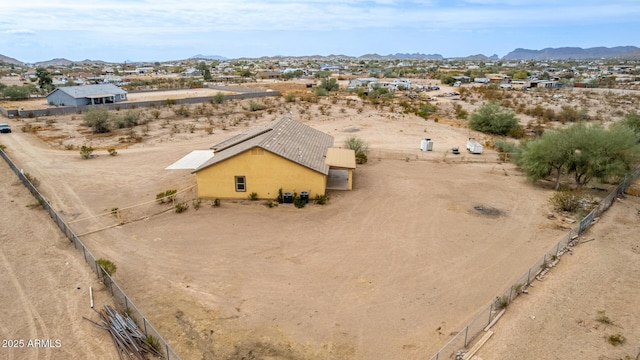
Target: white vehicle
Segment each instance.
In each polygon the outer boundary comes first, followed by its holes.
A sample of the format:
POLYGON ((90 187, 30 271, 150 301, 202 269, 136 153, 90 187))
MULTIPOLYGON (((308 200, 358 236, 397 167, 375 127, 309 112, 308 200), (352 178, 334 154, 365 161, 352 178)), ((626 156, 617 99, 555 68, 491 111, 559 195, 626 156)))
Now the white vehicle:
POLYGON ((467 150, 473 154, 482 154, 483 150, 483 148, 481 144, 477 142, 474 138, 469 138, 467 142, 467 150))
POLYGON ((512 87, 512 85, 510 84, 502 84, 501 83, 500 88, 505 89, 511 89, 512 87))
POLYGON ((453 85, 455 87, 459 87, 461 86, 461 82, 460 81, 456 81, 453 85))

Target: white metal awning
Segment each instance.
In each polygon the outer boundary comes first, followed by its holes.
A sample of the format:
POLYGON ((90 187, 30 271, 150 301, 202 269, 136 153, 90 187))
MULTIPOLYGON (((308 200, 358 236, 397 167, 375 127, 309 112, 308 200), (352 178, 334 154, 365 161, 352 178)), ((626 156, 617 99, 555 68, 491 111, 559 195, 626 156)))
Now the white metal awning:
POLYGON ((214 153, 212 150, 195 150, 182 158, 165 168, 165 170, 194 170, 207 161, 214 157, 214 153))

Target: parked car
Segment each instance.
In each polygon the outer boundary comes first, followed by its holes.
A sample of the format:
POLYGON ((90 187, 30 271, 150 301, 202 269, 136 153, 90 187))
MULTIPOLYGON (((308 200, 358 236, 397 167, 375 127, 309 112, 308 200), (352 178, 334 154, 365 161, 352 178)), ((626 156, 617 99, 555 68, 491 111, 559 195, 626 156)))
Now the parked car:
POLYGON ((459 149, 458 147, 453 147, 452 149, 452 153, 456 155, 459 155, 460 154, 459 149))
POLYGON ((7 124, 0 124, 0 133, 10 133, 12 132, 10 126, 7 124))

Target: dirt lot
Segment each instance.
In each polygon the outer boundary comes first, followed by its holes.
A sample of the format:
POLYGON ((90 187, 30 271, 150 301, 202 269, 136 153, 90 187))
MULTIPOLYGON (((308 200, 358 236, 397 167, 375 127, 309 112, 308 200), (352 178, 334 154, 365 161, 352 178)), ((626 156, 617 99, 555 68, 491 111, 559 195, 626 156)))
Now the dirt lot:
POLYGON ((126 129, 109 136, 90 135, 77 115, 10 122, 16 129, 28 123, 38 130, 14 133, 0 138, 19 165, 42 181, 41 189, 72 225, 98 257, 111 258, 118 266, 117 280, 184 359, 260 358, 285 359, 416 359, 430 356, 547 250, 560 239, 567 227, 557 220, 548 220, 550 190, 529 184, 511 164, 498 162, 491 149, 479 156, 450 154, 451 146, 463 147, 468 136, 485 138, 460 126, 457 120, 443 117, 438 122, 366 105, 355 97, 336 101, 328 99, 313 105, 264 102, 269 108, 260 114, 246 112, 246 102, 227 103, 210 115, 193 107, 190 118, 177 117, 171 108, 162 108, 158 119, 150 118, 150 109, 141 110, 148 123, 135 129, 135 137, 126 129), (186 213, 176 214, 166 205, 154 204, 155 194, 171 188, 181 190, 178 201, 192 201, 195 177, 187 171, 165 171, 165 167, 192 150, 206 148, 249 127, 287 115, 335 136, 337 145, 354 134, 371 144, 370 162, 356 169, 353 192, 331 192, 328 206, 311 205, 301 210, 286 205, 268 209, 261 201, 225 201, 215 209, 206 200, 196 212, 193 205, 186 213), (95 146, 97 158, 81 160, 76 147, 83 144, 95 146), (434 140, 434 152, 420 152, 418 143, 427 136, 434 140), (119 207, 125 224, 119 227, 110 210, 119 207), (497 210, 497 215, 477 212, 476 204, 497 210), (110 157, 104 149, 118 147, 118 156, 110 157))
POLYGON ((528 296, 518 298, 509 308, 506 314, 493 329, 494 335, 478 354, 485 359, 626 359, 637 359, 640 354, 640 315, 638 311, 640 295, 640 244, 638 240, 638 225, 640 221, 640 197, 629 196, 621 201, 617 201, 603 216, 596 226, 584 235, 585 242, 576 247, 573 256, 565 255, 557 268, 545 277, 544 282, 535 282, 528 296), (608 342, 609 337, 620 334, 626 339, 625 343, 615 346, 608 342))
POLYGON ((89 286, 93 288, 95 307, 101 307, 105 304, 113 305, 110 296, 82 258, 62 235, 46 213, 8 167, 4 160, 0 160, 0 201, 4 208, 0 221, 0 302, 0 342, 0 359, 85 359, 94 357, 102 359, 118 359, 112 341, 107 332, 96 328, 82 317, 86 317, 98 322, 99 316, 90 309, 89 286), (49 341, 46 347, 37 347, 35 341, 49 341))

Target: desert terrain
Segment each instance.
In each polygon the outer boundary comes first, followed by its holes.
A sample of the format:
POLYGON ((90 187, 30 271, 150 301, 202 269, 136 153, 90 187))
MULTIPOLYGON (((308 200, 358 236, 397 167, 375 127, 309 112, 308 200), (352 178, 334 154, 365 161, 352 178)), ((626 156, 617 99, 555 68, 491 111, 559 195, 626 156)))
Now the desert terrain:
POLYGON ((82 316, 98 322, 99 317, 90 307, 89 287, 92 287, 96 311, 106 304, 113 305, 111 296, 45 212, 6 164, 3 159, 0 163, 0 201, 4 207, 0 221, 0 300, 2 306, 0 310, 0 358, 16 360, 43 359, 85 359, 89 358, 114 359, 118 357, 108 332, 96 328, 82 316), (35 344, 41 340, 49 345, 42 347, 35 344))
MULTIPOLYGON (((0 139, 10 157, 24 170, 41 181, 40 189, 97 257, 109 258, 119 266, 115 278, 183 359, 394 359, 420 359, 431 356, 450 338, 564 235, 570 225, 546 217, 552 210, 548 200, 552 192, 546 184, 530 184, 514 165, 500 161, 490 148, 481 155, 466 154, 463 144, 471 136, 490 146, 492 139, 464 127, 464 122, 452 116, 452 103, 460 103, 471 111, 475 106, 449 98, 439 99, 439 121, 402 113, 399 107, 364 104, 356 95, 310 102, 261 99, 267 110, 250 112, 246 100, 189 106, 189 116, 177 115, 176 106, 140 110, 144 125, 95 135, 82 124, 82 114, 32 119, 9 119, 15 133, 2 135, 0 139), (268 209, 264 201, 224 200, 219 208, 204 200, 196 210, 194 176, 187 171, 168 171, 163 169, 192 150, 202 150, 255 125, 287 116, 333 135, 338 146, 349 136, 357 136, 370 144, 369 162, 356 168, 353 192, 331 191, 328 205, 310 205, 301 210, 287 204, 268 209), (169 189, 179 190, 177 201, 191 205, 187 212, 179 214, 155 202, 155 194, 169 189), (93 159, 83 160, 77 151, 82 144, 95 148, 93 159), (434 140, 434 152, 420 152, 419 144, 426 136, 434 140), (453 146, 462 147, 462 155, 450 154, 453 146), (487 213, 475 210, 478 205, 494 211, 487 213), (120 220, 111 213, 114 208, 120 209, 120 220), (117 156, 108 156, 109 148, 117 149, 117 156)), ((10 207, 6 217, 15 225, 25 218, 10 207)))
POLYGON ((640 331, 638 310, 640 295, 640 244, 638 240, 638 225, 640 221, 640 197, 628 196, 615 202, 598 223, 583 236, 583 243, 575 247, 572 255, 565 255, 557 267, 540 282, 536 281, 527 296, 520 297, 511 305, 503 318, 492 329, 494 335, 477 354, 483 359, 598 359, 637 359, 640 355, 640 331), (620 335, 627 340, 620 344, 609 342, 609 337, 620 335))

